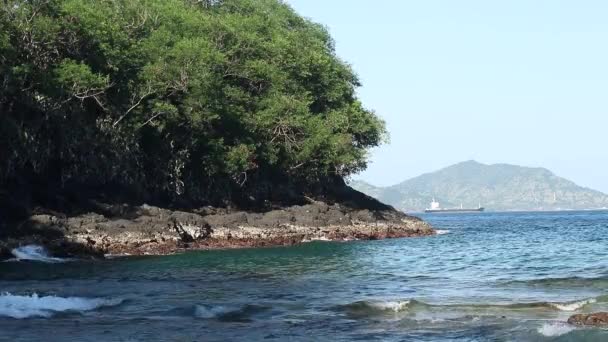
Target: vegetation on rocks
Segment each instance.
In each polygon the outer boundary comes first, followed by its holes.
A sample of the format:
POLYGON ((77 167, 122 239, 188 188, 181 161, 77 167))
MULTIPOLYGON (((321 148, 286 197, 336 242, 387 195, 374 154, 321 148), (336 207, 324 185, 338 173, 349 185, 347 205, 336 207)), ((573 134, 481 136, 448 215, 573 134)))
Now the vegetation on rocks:
POLYGON ((335 55, 332 39, 325 28, 299 16, 287 5, 277 0, 5 0, 0 6, 0 198, 20 194, 25 202, 41 201, 53 194, 113 193, 153 202, 193 201, 200 204, 261 203, 279 192, 307 194, 366 167, 366 150, 381 143, 385 132, 383 122, 360 103, 355 94, 359 81, 349 66, 335 55))

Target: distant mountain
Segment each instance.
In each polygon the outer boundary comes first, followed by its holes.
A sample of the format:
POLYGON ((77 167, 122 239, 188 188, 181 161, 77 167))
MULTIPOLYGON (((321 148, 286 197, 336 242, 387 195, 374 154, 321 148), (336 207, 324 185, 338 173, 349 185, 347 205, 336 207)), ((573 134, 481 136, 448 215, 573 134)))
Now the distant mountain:
POLYGON ((547 169, 541 168, 532 168, 506 164, 485 165, 474 161, 466 161, 437 171, 419 176, 390 187, 377 187, 361 181, 354 181, 349 184, 356 189, 404 211, 421 211, 428 207, 434 197, 444 208, 461 206, 475 208, 480 205, 490 210, 545 210, 568 209, 591 209, 608 207, 608 195, 591 189, 579 186, 573 182, 557 176, 547 169))

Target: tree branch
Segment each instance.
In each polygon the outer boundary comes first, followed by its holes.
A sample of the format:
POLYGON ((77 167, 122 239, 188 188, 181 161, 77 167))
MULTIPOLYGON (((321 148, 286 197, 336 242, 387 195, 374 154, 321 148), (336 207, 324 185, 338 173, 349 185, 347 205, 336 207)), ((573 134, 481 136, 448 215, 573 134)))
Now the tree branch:
POLYGON ((151 87, 148 87, 148 91, 142 96, 141 96, 139 100, 126 111, 118 120, 113 123, 112 127, 114 127, 129 115, 129 113, 139 106, 144 99, 154 93, 155 92, 151 90, 151 87))

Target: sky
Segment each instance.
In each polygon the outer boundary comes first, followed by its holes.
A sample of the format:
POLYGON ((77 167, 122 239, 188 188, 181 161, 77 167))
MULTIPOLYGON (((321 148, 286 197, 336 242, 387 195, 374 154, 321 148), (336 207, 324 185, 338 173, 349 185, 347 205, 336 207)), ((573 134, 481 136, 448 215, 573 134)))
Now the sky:
POLYGON ((391 137, 389 143, 371 151, 369 169, 354 177, 384 187, 462 161, 473 159, 483 163, 505 163, 546 168, 581 185, 608 193, 608 1, 514 0, 507 1, 467 0, 285 0, 300 14, 326 26, 335 40, 337 55, 352 66, 364 85, 357 92, 364 105, 385 120, 391 137))

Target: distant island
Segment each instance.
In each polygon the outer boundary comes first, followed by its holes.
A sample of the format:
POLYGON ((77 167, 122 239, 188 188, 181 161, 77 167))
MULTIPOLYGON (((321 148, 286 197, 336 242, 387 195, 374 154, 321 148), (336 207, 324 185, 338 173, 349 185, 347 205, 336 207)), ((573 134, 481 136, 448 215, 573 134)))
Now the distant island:
POLYGON ((569 180, 557 176, 546 168, 534 168, 505 164, 486 165, 472 160, 453 165, 434 172, 424 174, 389 187, 378 187, 362 181, 353 181, 349 184, 356 189, 404 211, 411 212, 420 212, 427 208, 433 198, 446 208, 461 206, 475 208, 481 205, 490 211, 532 210, 600 209, 608 207, 608 195, 601 192, 580 186, 569 180))

